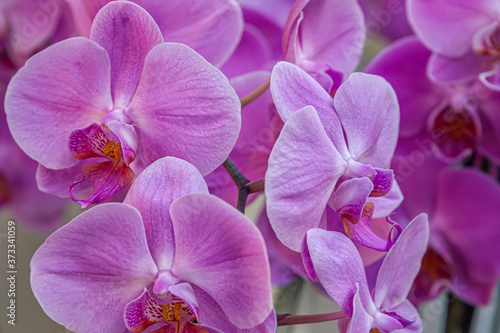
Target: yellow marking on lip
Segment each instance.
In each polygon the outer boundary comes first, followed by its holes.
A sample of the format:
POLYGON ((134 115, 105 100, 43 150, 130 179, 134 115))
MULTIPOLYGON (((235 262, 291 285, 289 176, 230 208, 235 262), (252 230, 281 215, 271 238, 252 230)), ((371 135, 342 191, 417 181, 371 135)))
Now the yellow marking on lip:
POLYGON ((182 303, 177 303, 173 305, 169 304, 165 305, 161 305, 162 309, 163 309, 162 314, 162 318, 166 321, 180 321, 181 317, 182 303))
POLYGON ((103 147, 102 152, 106 155, 113 159, 119 159, 122 153, 121 150, 121 144, 114 141, 108 141, 106 145, 103 147))

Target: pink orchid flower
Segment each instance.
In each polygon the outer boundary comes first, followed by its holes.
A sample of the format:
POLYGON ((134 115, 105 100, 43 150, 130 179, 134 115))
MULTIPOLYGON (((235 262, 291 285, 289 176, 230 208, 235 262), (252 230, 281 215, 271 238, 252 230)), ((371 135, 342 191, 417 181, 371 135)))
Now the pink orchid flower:
POLYGON ((293 64, 281 62, 274 68, 271 79, 271 90, 277 110, 285 124, 269 158, 269 165, 265 179, 265 188, 267 211, 272 226, 281 242, 294 251, 301 252, 307 229, 326 226, 325 209, 327 205, 340 215, 349 236, 367 247, 387 251, 393 243, 391 232, 386 240, 376 236, 370 226, 371 217, 384 217, 398 206, 402 199, 397 187, 393 185, 393 171, 388 169, 396 145, 399 120, 399 109, 394 91, 383 78, 361 73, 353 73, 339 89, 333 98, 308 74, 293 64), (390 201, 383 197, 391 192, 390 201))
POLYGON ((362 54, 366 35, 363 14, 356 0, 296 0, 291 9, 284 30, 282 45, 286 61, 296 64, 310 74, 329 92, 337 88, 357 66, 362 54))
POLYGON ((391 332, 422 332, 422 323, 417 310, 407 299, 412 283, 420 268, 422 258, 426 250, 429 237, 429 227, 426 214, 422 214, 416 217, 407 227, 387 254, 378 273, 374 290, 370 293, 363 264, 358 252, 352 241, 340 233, 325 231, 321 229, 310 229, 307 234, 307 244, 312 262, 319 281, 326 291, 339 306, 347 317, 339 322, 340 331, 344 333, 391 332))
POLYGON ((31 283, 34 293, 44 310, 52 319, 76 332, 101 332, 114 333, 151 331, 184 333, 191 332, 268 332, 276 329, 276 316, 272 310, 272 303, 268 261, 262 237, 253 223, 241 213, 221 200, 208 194, 206 185, 199 171, 187 162, 176 158, 167 157, 157 161, 147 168, 136 179, 123 203, 105 203, 89 209, 50 236, 34 255, 31 264, 31 283))
POLYGON ((498 109, 500 105, 500 93, 486 88, 480 81, 475 78, 468 80, 449 82, 436 82, 431 80, 426 69, 432 55, 416 37, 409 37, 397 41, 382 52, 367 66, 366 71, 383 77, 391 83, 395 90, 400 104, 401 111, 400 138, 413 138, 423 147, 431 146, 430 153, 447 163, 453 163, 462 160, 475 151, 496 161, 500 161, 500 124, 498 114, 498 109))
POLYGON ((498 91, 500 90, 500 63, 499 59, 500 53, 500 0, 478 0, 474 1, 462 0, 442 0, 438 1, 426 0, 409 0, 407 6, 407 11, 410 23, 420 40, 434 52, 429 63, 429 73, 433 79, 445 82, 477 78, 489 88, 498 91))
POLYGON ((31 58, 14 77, 9 85, 5 103, 8 123, 13 137, 26 154, 41 164, 37 176, 40 189, 63 197, 69 195, 84 208, 94 203, 100 203, 127 186, 141 169, 163 156, 175 156, 191 162, 204 174, 208 174, 226 159, 237 138, 240 126, 240 101, 224 75, 186 45, 165 42, 157 25, 149 14, 136 4, 124 1, 109 3, 97 14, 92 27, 90 39, 79 37, 68 39, 54 45, 31 58))

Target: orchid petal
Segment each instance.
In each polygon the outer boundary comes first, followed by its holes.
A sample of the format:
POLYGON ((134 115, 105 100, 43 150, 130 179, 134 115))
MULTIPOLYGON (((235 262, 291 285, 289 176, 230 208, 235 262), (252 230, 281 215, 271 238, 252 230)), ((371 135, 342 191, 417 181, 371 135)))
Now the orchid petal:
POLYGON ((229 78, 259 70, 269 70, 275 65, 277 61, 283 59, 283 55, 280 42, 282 38, 282 28, 275 23, 272 19, 267 17, 261 13, 251 9, 245 4, 243 7, 243 15, 245 23, 242 37, 236 49, 226 63, 221 67, 221 71, 229 78))
POLYGON ((400 317, 411 321, 411 323, 403 328, 396 331, 399 333, 418 333, 422 332, 422 321, 418 312, 418 311, 410 301, 406 300, 405 301, 392 310, 400 317))
POLYGON ((307 244, 314 268, 320 282, 327 292, 340 307, 347 316, 352 317, 354 312, 353 301, 356 294, 359 293, 359 298, 363 308, 369 313, 374 313, 376 309, 371 297, 368 289, 364 267, 358 252, 352 241, 342 234, 337 232, 324 230, 316 228, 307 231, 307 244))
POLYGON ((443 86, 432 83, 428 78, 426 74, 426 69, 429 58, 431 54, 422 44, 419 40, 412 36, 397 41, 380 53, 366 68, 366 72, 379 75, 385 78, 393 87, 397 95, 400 104, 401 114, 400 131, 399 136, 408 137, 418 134, 421 130, 425 128, 427 118, 431 111, 440 105, 447 96, 447 92, 443 86))
POLYGON ((377 312, 374 317, 375 322, 374 325, 376 327, 381 331, 384 332, 392 332, 396 331, 397 333, 397 330, 403 328, 403 324, 398 320, 399 318, 391 316, 394 314, 395 315, 397 314, 390 312, 388 315, 384 312, 377 312))
POLYGON ((432 216, 436 208, 436 204, 437 190, 436 186, 422 186, 422 184, 436 184, 438 176, 440 170, 448 165, 446 163, 434 157, 435 147, 434 141, 429 137, 427 132, 423 132, 419 135, 412 138, 400 138, 396 152, 392 162, 392 167, 396 175, 395 178, 400 186, 405 198, 403 202, 403 208, 408 217, 418 215, 423 211, 432 216))
POLYGON ((265 179, 266 186, 265 191, 268 216, 275 232, 280 241, 294 251, 301 251, 305 235, 308 229, 318 227, 325 208, 338 179, 344 172, 346 164, 330 141, 321 124, 318 115, 313 107, 309 106, 295 113, 288 119, 270 155, 268 169, 265 179))
POLYGON ((171 205, 177 198, 190 193, 198 192, 209 193, 206 185, 199 171, 192 165, 182 160, 171 157, 167 157, 159 160, 152 164, 141 173, 134 182, 125 198, 124 202, 133 206, 141 211, 145 227, 149 248, 156 263, 160 269, 171 269, 174 256, 174 238, 172 226, 172 222, 169 211, 171 205))
POLYGON ((305 277, 303 261, 300 253, 291 250, 282 243, 277 237, 270 224, 267 214, 266 208, 264 207, 257 220, 257 225, 264 238, 270 263, 271 271, 271 277, 273 285, 284 286, 288 285, 297 275, 305 277))
POLYGON ((464 277, 457 276, 455 289, 460 297, 477 299, 469 299, 475 303, 484 304, 488 302, 493 292, 495 283, 500 275, 500 262, 496 256, 489 256, 484 254, 498 252, 500 232, 496 225, 497 218, 500 214, 499 206, 495 203, 500 201, 500 190, 494 179, 477 170, 471 169, 461 169, 457 170, 449 168, 441 172, 438 179, 437 209, 432 220, 433 226, 438 234, 443 234, 453 251, 451 253, 454 264, 464 277), (475 285, 482 285, 484 290, 489 290, 489 294, 484 292, 477 292, 469 294, 469 290, 460 287, 461 281, 473 281, 475 285))
POLYGON ((269 2, 268 0, 242 0, 241 2, 244 8, 250 8, 262 14, 268 18, 272 20, 281 27, 283 27, 286 21, 290 11, 290 8, 294 2, 294 0, 281 0, 269 2))
POLYGON ((479 56, 471 50, 461 57, 457 58, 452 58, 435 54, 430 57, 428 65, 428 74, 431 79, 437 82, 443 82, 456 83, 460 81, 466 82, 476 78, 487 69, 484 64, 487 61, 484 56, 479 56))
POLYGON ((373 189, 369 196, 374 197, 379 197, 384 196, 389 193, 391 189, 394 182, 394 174, 393 170, 387 169, 373 168, 376 170, 376 174, 370 179, 373 184, 373 189))
POLYGON ((226 63, 222 66, 221 71, 229 78, 231 78, 262 69, 267 62, 271 61, 271 56, 270 47, 265 35, 256 27, 245 25, 241 39, 236 49, 226 63))
POLYGON ((397 143, 399 123, 399 105, 395 92, 386 80, 378 76, 361 73, 354 73, 341 85, 335 96, 334 105, 345 132, 349 150, 354 159, 360 162, 383 168, 388 168, 397 143))
POLYGON ((134 208, 124 204, 109 203, 97 206, 83 213, 51 235, 37 251, 31 261, 31 285, 34 293, 45 312, 54 320, 64 325, 70 330, 84 332, 94 331, 96 323, 99 323, 99 329, 108 332, 122 333, 125 328, 123 312, 128 302, 141 294, 144 288, 152 282, 158 270, 148 250, 144 229, 140 213, 134 208), (80 314, 75 317, 75 311, 80 314))
POLYGON ((496 1, 482 0, 473 1, 463 0, 409 0, 407 8, 408 18, 417 36, 432 50, 443 55, 454 57, 462 56, 468 51, 471 46, 474 35, 479 29, 494 21, 500 12, 500 7, 496 1))
POLYGON ((236 141, 240 128, 240 101, 224 75, 191 49, 181 44, 164 43, 155 47, 148 55, 137 93, 126 112, 138 130, 140 154, 146 165, 164 156, 172 156, 182 158, 195 165, 203 175, 210 173, 225 160, 236 141))
POLYGON ((311 0, 309 1, 299 1, 295 4, 301 3, 303 19, 297 23, 299 31, 300 41, 297 42, 296 51, 296 63, 300 66, 302 61, 313 61, 319 64, 326 64, 334 70, 339 71, 346 75, 352 72, 357 66, 362 53, 366 34, 363 14, 356 0, 311 0))
POLYGON ((88 38, 90 34, 92 23, 93 20, 101 8, 113 0, 67 0, 73 14, 73 18, 75 26, 78 31, 79 35, 88 38))
POLYGON ((270 275, 264 243, 262 237, 253 223, 237 210, 218 198, 207 194, 198 193, 184 196, 173 203, 170 209, 172 218, 175 237, 175 256, 172 272, 181 279, 200 287, 216 301, 233 324, 241 328, 250 328, 264 321, 271 311, 272 307, 270 284, 270 275))
POLYGON ((369 197, 366 202, 370 202, 374 204, 374 209, 373 218, 378 218, 387 217, 393 213, 400 205, 403 201, 403 194, 397 182, 394 180, 391 189, 388 193, 383 196, 379 197, 369 197))
POLYGON ((144 1, 143 7, 152 15, 163 34, 164 41, 182 43, 190 47, 200 54, 209 62, 218 67, 226 61, 235 49, 241 37, 243 29, 243 19, 240 6, 236 0, 207 0, 203 1, 193 0, 175 0, 171 1, 155 0, 144 1))
POLYGON ((102 8, 95 17, 91 30, 90 39, 102 46, 108 53, 111 64, 111 90, 115 108, 124 108, 130 103, 138 86, 146 57, 155 46, 163 42, 160 30, 149 14, 142 8, 134 3, 121 1, 117 2, 113 1, 102 8))
POLYGON ((208 294, 204 290, 194 286, 193 288, 197 299, 200 305, 200 318, 204 328, 208 330, 208 332, 215 333, 222 333, 226 332, 237 333, 264 333, 275 332, 277 327, 277 320, 275 311, 273 309, 267 318, 261 323, 254 327, 247 329, 243 329, 234 325, 227 317, 219 304, 208 294))
POLYGON ((279 62, 273 69, 271 77, 271 91, 275 105, 282 120, 286 123, 292 114, 308 105, 312 105, 317 111, 322 124, 329 137, 334 144, 341 155, 347 158, 349 154, 346 146, 342 128, 338 116, 333 107, 333 100, 320 84, 314 80, 311 76, 297 66, 286 62, 279 62))
POLYGON ((356 283, 356 292, 353 299, 353 313, 348 326, 347 331, 349 333, 365 333, 369 331, 372 327, 374 321, 373 317, 368 314, 364 308, 360 298, 359 284, 356 283))
POLYGON ((376 234, 370 227, 374 208, 372 203, 367 203, 362 212, 359 221, 355 224, 344 218, 342 221, 345 229, 346 235, 353 240, 366 247, 379 251, 388 251, 401 232, 401 228, 397 224, 393 224, 387 235, 386 239, 383 239, 376 234), (396 235, 393 236, 393 230, 396 229, 396 235))
MULTIPOLYGON (((41 191, 62 197, 68 197, 69 193, 68 189, 74 182, 83 179, 82 170, 85 165, 105 161, 101 158, 89 158, 91 159, 82 160, 72 167, 64 169, 57 170, 45 168, 42 164, 38 165, 36 177, 38 188, 41 191)), ((81 192, 86 192, 92 188, 91 184, 89 182, 85 188, 78 187, 78 192, 74 192, 75 194, 81 192)))
POLYGON ((10 129, 13 137, 26 154, 48 168, 55 169, 61 169, 73 166, 77 161, 68 150, 68 138, 73 130, 86 127, 91 123, 105 115, 113 107, 109 92, 110 83, 109 79, 110 65, 105 50, 95 43, 84 38, 71 38, 54 45, 32 57, 17 73, 12 79, 7 90, 5 101, 5 110, 10 129))
POLYGON ((298 0, 293 2, 293 4, 289 10, 288 17, 285 23, 284 28, 282 42, 282 47, 286 62, 296 63, 296 54, 298 41, 299 31, 299 27, 304 17, 303 9, 307 4, 310 0, 298 0))
POLYGON ((492 160, 492 162, 496 164, 500 163, 500 119, 497 115, 498 106, 500 102, 500 92, 490 90, 478 82, 471 88, 475 96, 481 96, 481 100, 479 117, 481 124, 481 137, 477 147, 476 148, 480 156, 481 155, 485 155, 492 160))
MULTIPOLYGON (((124 315, 124 319, 127 330, 133 332, 143 332, 147 328, 157 323, 157 320, 153 320, 149 317, 153 312, 155 316, 157 313, 151 311, 151 308, 154 303, 148 301, 152 298, 149 292, 145 287, 143 292, 140 296, 133 300, 128 303, 125 308, 124 315)), ((162 320, 159 317, 158 321, 162 320)))
MULTIPOLYGON (((303 243, 303 247, 301 250, 301 256, 303 268, 307 278, 314 283, 317 279, 317 275, 314 269, 314 264, 311 258, 308 247, 306 242, 303 243)), ((326 215, 326 211, 325 214, 323 215, 326 215)))
POLYGON ((405 301, 415 278, 420 270, 421 262, 427 248, 429 236, 429 228, 427 214, 421 214, 414 219, 406 228, 389 251, 382 264, 377 278, 374 295, 375 304, 380 308, 387 309, 392 309, 405 301))
POLYGON ((360 178, 355 178, 343 181, 335 191, 329 202, 330 207, 334 209, 338 214, 352 223, 356 223, 360 220, 364 206, 365 206, 367 199, 373 189, 373 185, 369 178, 365 177, 360 178))

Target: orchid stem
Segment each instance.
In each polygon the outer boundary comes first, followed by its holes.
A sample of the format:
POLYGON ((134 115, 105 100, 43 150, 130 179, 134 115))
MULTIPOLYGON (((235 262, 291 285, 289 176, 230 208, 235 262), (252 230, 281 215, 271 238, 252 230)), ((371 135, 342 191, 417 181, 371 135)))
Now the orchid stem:
POLYGON ((293 316, 288 314, 278 315, 277 318, 277 325, 280 326, 303 324, 317 323, 342 319, 348 317, 341 311, 337 312, 324 314, 308 315, 301 315, 293 316))
POLYGON ((240 98, 241 106, 242 108, 246 106, 251 103, 259 97, 266 91, 269 89, 270 85, 270 78, 267 80, 260 86, 252 92, 241 99, 240 98))
POLYGON ((252 193, 256 193, 264 191, 264 181, 262 180, 252 182, 245 177, 239 170, 231 160, 230 158, 227 158, 223 165, 235 183, 238 189, 238 198, 237 209, 243 213, 245 212, 248 195, 252 193))

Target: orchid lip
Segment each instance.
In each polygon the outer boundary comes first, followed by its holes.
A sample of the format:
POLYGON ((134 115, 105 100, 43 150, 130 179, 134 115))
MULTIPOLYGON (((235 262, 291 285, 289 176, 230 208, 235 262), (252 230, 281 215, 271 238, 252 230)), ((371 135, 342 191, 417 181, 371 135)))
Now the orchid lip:
POLYGON ((475 148, 481 137, 481 124, 474 110, 469 107, 461 106, 448 105, 434 111, 429 118, 428 124, 432 139, 439 149, 439 152, 447 159, 461 159, 465 155, 475 148))
MULTIPOLYGON (((107 199, 132 182, 135 175, 133 171, 129 167, 127 163, 126 156, 131 161, 135 156, 135 152, 130 147, 127 142, 122 140, 112 131, 98 122, 94 122, 86 128, 74 130, 70 135, 68 145, 73 157, 79 160, 86 160, 97 157, 105 160, 83 166, 82 171, 83 178, 73 183, 69 189, 69 196, 76 202, 81 204, 83 208, 87 208, 90 204, 99 203, 107 199), (92 194, 85 200, 74 199, 73 189, 80 184, 86 187, 82 182, 86 179, 92 183, 93 189, 92 194)), ((110 124, 116 126, 116 120, 110 124)))
POLYGON ((127 328, 134 333, 139 333, 144 331, 149 327, 156 324, 163 323, 177 328, 176 332, 181 332, 186 325, 190 325, 193 320, 198 320, 196 313, 183 299, 173 294, 171 294, 164 298, 158 298, 155 294, 151 294, 148 289, 145 289, 141 296, 129 303, 125 310, 124 317, 127 328))

